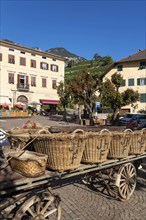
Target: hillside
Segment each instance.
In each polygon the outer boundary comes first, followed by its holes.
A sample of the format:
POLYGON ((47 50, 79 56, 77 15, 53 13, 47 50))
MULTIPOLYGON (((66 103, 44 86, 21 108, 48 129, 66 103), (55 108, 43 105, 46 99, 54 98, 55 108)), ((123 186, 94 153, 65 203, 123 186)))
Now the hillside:
POLYGON ((93 73, 97 76, 99 76, 110 66, 112 62, 105 63, 104 61, 100 61, 100 62, 96 60, 87 60, 77 63, 72 63, 69 67, 68 65, 65 69, 65 78, 67 79, 71 79, 76 75, 80 74, 80 72, 86 69, 88 69, 89 72, 93 73))
POLYGON ((56 47, 58 48, 53 48, 46 50, 46 52, 56 55, 66 58, 68 62, 67 63, 71 61, 75 63, 82 62, 80 61, 86 60, 86 59, 70 52, 64 48, 60 47, 56 47))

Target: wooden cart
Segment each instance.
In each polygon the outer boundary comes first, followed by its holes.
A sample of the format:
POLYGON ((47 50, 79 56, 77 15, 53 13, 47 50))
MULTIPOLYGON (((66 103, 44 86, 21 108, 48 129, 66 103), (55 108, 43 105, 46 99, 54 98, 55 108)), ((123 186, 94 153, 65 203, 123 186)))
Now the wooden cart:
POLYGON ((1 176, 0 183, 0 219, 29 220, 27 219, 40 220, 48 219, 55 220, 53 219, 60 220, 61 218, 61 209, 60 202, 61 200, 59 195, 52 194, 51 187, 54 183, 60 185, 66 178, 66 182, 72 179, 73 182, 77 177, 83 182, 87 184, 92 184, 95 188, 101 186, 108 190, 109 194, 114 195, 123 200, 129 199, 132 195, 135 189, 136 185, 137 173, 137 169, 140 164, 142 159, 146 158, 146 152, 139 155, 132 155, 127 157, 123 159, 109 159, 105 162, 98 164, 81 164, 79 168, 69 171, 65 171, 61 173, 54 171, 46 170, 45 174, 39 177, 33 178, 29 178, 23 177, 19 174, 13 172, 8 166, 3 172, 1 176))

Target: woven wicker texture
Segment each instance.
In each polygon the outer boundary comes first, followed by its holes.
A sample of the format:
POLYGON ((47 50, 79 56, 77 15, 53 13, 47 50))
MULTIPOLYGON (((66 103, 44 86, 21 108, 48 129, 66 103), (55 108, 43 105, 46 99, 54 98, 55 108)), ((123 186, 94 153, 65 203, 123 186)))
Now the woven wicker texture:
POLYGON ((65 133, 45 134, 41 134, 37 136, 37 138, 33 141, 34 147, 37 152, 43 153, 48 155, 47 166, 47 168, 61 172, 65 170, 69 170, 77 168, 81 165, 80 164, 83 152, 85 145, 85 135, 83 130, 79 129, 78 129, 73 132, 74 133, 69 134, 65 133))
POLYGON ((111 139, 111 133, 106 129, 104 129, 100 132, 87 132, 86 134, 87 138, 86 142, 85 149, 83 152, 83 156, 81 161, 84 163, 97 163, 106 161, 108 152, 109 150, 111 139))
MULTIPOLYGON (((29 136, 33 134, 37 134, 37 132, 41 129, 24 129, 19 127, 15 127, 11 129, 8 133, 8 139, 10 143, 12 148, 15 149, 20 149, 24 148, 26 144, 30 141, 31 137, 29 136)), ((28 146, 28 150, 30 150, 33 148, 29 148, 28 146)))
POLYGON ((109 148, 108 158, 118 159, 127 157, 129 153, 130 147, 132 140, 132 132, 133 134, 132 130, 128 129, 127 129, 123 132, 112 132, 112 136, 110 150, 109 148))
POLYGON ((144 132, 144 130, 134 131, 132 135, 132 142, 130 146, 130 149, 129 154, 141 154, 145 152, 146 134, 145 134, 146 132, 146 128, 145 131, 145 132, 144 132), (145 135, 145 138, 144 137, 144 136, 145 135))
POLYGON ((144 128, 142 129, 143 135, 143 139, 145 151, 146 153, 146 128, 144 128))
POLYGON ((10 161, 10 163, 12 170, 19 173, 24 176, 29 177, 37 177, 42 175, 45 173, 47 160, 47 155, 40 154, 35 152, 25 151, 21 151, 13 153, 10 156, 12 157, 10 161))

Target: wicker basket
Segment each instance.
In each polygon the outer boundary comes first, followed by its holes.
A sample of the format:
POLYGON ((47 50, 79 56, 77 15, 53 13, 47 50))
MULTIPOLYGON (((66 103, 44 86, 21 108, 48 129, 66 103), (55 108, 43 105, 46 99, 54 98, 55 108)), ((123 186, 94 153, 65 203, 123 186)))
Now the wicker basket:
MULTIPOLYGON (((31 139, 31 136, 29 136, 33 134, 37 134, 37 131, 38 133, 40 129, 24 129, 19 127, 15 127, 11 129, 8 133, 8 139, 10 143, 12 148, 15 149, 24 149, 25 147, 31 139)), ((33 150, 33 146, 29 146, 28 145, 27 150, 33 150)))
POLYGON ((109 150, 111 138, 111 132, 110 132, 106 129, 104 129, 100 132, 90 132, 86 133, 87 137, 85 149, 83 153, 82 162, 85 163, 98 163, 106 161, 108 152, 109 150))
MULTIPOLYGON (((144 138, 144 130, 140 130, 142 131, 134 131, 132 135, 132 142, 130 148, 129 154, 141 154, 145 152, 146 135, 145 136, 145 141, 144 138)), ((145 128, 145 133, 146 133, 146 129, 145 128)))
POLYGON ((143 139, 145 151, 146 153, 146 128, 144 128, 142 129, 143 135, 143 139))
POLYGON ((38 152, 43 153, 48 155, 47 166, 47 168, 61 172, 65 170, 70 170, 78 168, 80 165, 81 160, 83 152, 85 145, 85 134, 83 130, 79 129, 78 129, 71 133, 72 134, 62 133, 46 134, 46 130, 44 134, 40 134, 44 132, 40 131, 40 133, 37 137, 33 142, 35 150, 38 152))
POLYGON ((127 157, 129 153, 130 147, 132 140, 132 133, 133 133, 131 129, 127 129, 123 132, 112 132, 112 136, 110 150, 109 148, 108 158, 119 159, 127 157))
POLYGON ((42 154, 38 153, 29 151, 19 151, 9 154, 10 158, 11 156, 10 163, 11 167, 14 171, 19 173, 24 176, 29 177, 36 177, 40 176, 44 174, 46 169, 47 157, 49 156, 42 154))

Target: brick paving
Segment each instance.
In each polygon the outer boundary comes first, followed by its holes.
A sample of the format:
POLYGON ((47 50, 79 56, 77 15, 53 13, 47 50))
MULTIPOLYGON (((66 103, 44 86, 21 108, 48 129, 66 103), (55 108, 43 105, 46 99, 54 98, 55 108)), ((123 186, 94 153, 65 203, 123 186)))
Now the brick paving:
MULTIPOLYGON (((138 171, 137 184, 136 190, 129 200, 124 202, 118 200, 112 197, 107 196, 101 193, 94 191, 86 185, 76 182, 64 185, 52 190, 57 193, 61 196, 62 216, 62 220, 99 220, 97 219, 106 220, 146 220, 146 159, 143 165, 143 169, 138 171)), ((6 129, 10 129, 15 126, 21 126, 28 119, 16 119, 18 120, 10 119, 11 120, 5 119, 7 120, 0 120, 0 127, 6 129)), ((38 117, 36 122, 40 122, 44 126, 54 126, 58 125, 65 126, 61 121, 55 122, 56 121, 51 121, 47 118, 43 117, 38 117)), ((76 124, 72 124, 73 126, 76 124)))

